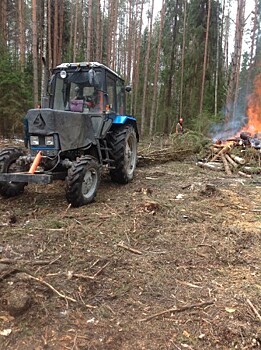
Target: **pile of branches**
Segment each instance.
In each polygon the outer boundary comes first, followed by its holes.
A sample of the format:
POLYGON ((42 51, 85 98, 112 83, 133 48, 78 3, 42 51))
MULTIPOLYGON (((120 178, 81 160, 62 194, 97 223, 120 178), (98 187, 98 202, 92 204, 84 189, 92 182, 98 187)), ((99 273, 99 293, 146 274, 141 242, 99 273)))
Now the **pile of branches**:
POLYGON ((209 153, 206 159, 202 161, 197 162, 198 165, 203 168, 212 170, 225 172, 228 176, 235 174, 246 177, 251 177, 255 174, 261 174, 261 153, 259 148, 257 149, 250 145, 240 144, 237 142, 226 142, 223 144, 213 144, 210 146, 209 153))
POLYGON ((191 131, 189 131, 181 135, 171 134, 167 137, 162 136, 155 136, 153 140, 149 142, 147 141, 140 145, 139 149, 138 164, 140 166, 149 165, 147 164, 164 163, 170 161, 181 161, 199 153, 205 147, 208 142, 209 144, 209 139, 207 139, 201 134, 191 131))

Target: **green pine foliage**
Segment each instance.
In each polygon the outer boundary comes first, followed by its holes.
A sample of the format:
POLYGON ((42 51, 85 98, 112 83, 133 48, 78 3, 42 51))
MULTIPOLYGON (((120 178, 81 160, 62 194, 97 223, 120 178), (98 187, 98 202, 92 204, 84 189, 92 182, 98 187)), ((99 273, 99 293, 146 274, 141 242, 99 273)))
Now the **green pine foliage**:
POLYGON ((32 77, 26 73, 21 72, 18 62, 12 59, 11 55, 7 53, 2 53, 0 63, 0 134, 4 137, 11 137, 21 135, 23 131, 23 117, 29 108, 32 107, 32 89, 31 85, 32 77))

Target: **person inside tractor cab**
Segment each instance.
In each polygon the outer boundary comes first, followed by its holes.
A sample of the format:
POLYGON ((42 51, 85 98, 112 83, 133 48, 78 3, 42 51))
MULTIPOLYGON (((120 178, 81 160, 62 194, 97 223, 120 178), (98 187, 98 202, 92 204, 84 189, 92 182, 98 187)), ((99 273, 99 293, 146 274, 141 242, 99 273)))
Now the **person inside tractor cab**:
POLYGON ((73 99, 74 100, 82 100, 83 98, 82 91, 81 91, 79 86, 77 86, 74 88, 75 96, 73 99))

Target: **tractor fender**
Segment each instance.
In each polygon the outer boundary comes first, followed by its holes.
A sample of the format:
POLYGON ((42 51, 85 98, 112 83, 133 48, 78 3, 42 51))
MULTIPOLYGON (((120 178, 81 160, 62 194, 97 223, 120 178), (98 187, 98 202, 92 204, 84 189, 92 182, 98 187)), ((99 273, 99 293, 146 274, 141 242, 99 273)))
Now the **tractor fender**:
POLYGON ((113 126, 120 125, 124 125, 128 124, 133 126, 135 130, 137 138, 137 141, 139 141, 139 134, 137 125, 136 118, 132 117, 133 116, 129 116, 123 115, 125 116, 119 115, 117 115, 113 120, 112 124, 113 126))

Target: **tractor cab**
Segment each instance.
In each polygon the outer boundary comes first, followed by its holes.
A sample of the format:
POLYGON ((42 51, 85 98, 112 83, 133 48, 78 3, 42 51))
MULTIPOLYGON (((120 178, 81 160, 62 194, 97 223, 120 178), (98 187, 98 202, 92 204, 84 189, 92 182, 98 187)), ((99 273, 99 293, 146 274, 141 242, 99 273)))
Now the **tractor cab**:
POLYGON ((49 108, 57 110, 92 114, 111 113, 122 116, 125 112, 125 92, 124 81, 114 72, 102 64, 95 62, 90 63, 64 63, 58 66, 53 70, 53 74, 50 81, 49 90, 49 96, 42 99, 42 108, 49 108))

